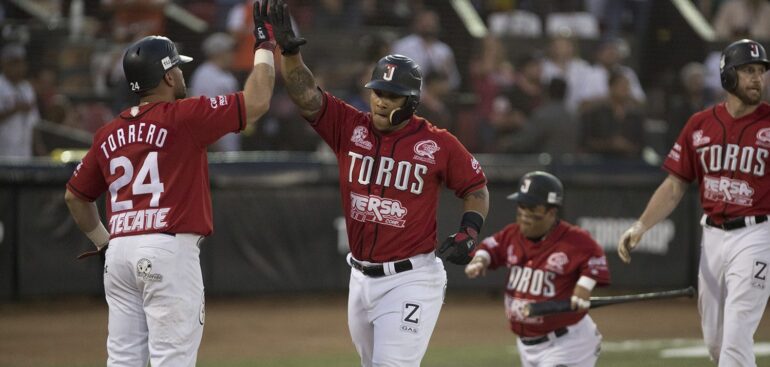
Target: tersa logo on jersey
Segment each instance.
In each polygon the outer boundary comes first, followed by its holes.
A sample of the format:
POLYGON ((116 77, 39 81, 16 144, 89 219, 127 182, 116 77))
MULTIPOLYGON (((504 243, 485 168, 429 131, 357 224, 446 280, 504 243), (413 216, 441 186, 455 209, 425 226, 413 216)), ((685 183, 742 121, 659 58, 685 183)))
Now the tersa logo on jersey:
POLYGON ((704 176, 703 183, 703 197, 708 200, 717 201, 743 206, 751 206, 753 202, 753 195, 755 191, 747 181, 725 177, 718 177, 704 176))
POLYGON ((351 206, 351 218, 360 222, 372 222, 391 226, 401 228, 405 226, 407 210, 400 201, 392 199, 384 198, 374 195, 365 196, 350 192, 351 206))

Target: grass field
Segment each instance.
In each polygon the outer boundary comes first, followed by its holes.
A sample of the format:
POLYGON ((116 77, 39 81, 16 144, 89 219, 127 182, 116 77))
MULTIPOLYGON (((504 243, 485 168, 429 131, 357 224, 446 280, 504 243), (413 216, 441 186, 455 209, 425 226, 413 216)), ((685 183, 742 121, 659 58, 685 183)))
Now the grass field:
MULTIPOLYGON (((206 327, 198 361, 201 367, 317 367, 358 366, 358 359, 347 332, 344 295, 326 295, 310 297, 265 297, 257 299, 212 299, 207 302, 206 327)), ((96 299, 0 305, 0 367, 89 367, 104 366, 107 316, 105 301, 96 299)), ((667 367, 714 366, 704 357, 663 358, 663 355, 686 354, 693 347, 701 346, 697 312, 694 300, 668 300, 606 307, 590 312, 604 335, 603 350, 597 366, 618 367, 663 366, 667 367)), ((422 366, 428 367, 486 367, 519 365, 513 335, 507 330, 500 299, 496 297, 449 294, 422 366)), ((759 366, 770 366, 770 316, 767 311, 756 335, 759 366)))

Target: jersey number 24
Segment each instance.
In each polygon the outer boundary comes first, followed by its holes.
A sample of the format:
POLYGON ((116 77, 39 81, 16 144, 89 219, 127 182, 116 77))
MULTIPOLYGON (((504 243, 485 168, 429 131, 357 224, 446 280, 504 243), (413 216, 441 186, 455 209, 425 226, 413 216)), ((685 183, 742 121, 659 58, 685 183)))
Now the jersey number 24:
POLYGON ((160 182, 157 157, 158 153, 154 151, 147 154, 138 173, 134 176, 134 169, 133 165, 129 159, 123 156, 118 156, 110 160, 110 174, 114 175, 119 167, 123 169, 123 174, 109 185, 109 189, 111 197, 111 207, 113 212, 133 209, 133 200, 117 200, 119 190, 131 183, 132 196, 148 194, 152 195, 150 202, 150 207, 155 207, 159 206, 160 195, 164 190, 164 184, 160 182), (147 182, 149 175, 149 184, 147 182))

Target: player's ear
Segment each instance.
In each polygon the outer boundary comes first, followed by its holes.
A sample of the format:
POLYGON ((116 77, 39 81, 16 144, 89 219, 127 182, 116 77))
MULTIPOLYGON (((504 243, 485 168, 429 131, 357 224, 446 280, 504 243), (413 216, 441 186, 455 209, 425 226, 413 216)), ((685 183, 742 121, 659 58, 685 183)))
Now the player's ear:
POLYGON ((168 86, 173 88, 175 84, 175 82, 172 71, 173 69, 172 67, 172 69, 165 73, 163 77, 163 82, 167 84, 168 86))

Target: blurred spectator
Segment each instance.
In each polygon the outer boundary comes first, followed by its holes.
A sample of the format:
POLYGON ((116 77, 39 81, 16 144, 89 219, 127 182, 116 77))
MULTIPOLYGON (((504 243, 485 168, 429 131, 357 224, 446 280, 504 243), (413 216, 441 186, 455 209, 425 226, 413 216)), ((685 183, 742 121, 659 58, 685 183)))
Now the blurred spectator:
POLYGON ((575 96, 580 112, 589 109, 593 105, 607 99, 609 95, 608 84, 608 77, 611 72, 618 72, 624 75, 630 84, 632 97, 635 103, 640 104, 644 104, 646 100, 646 96, 635 71, 631 68, 620 63, 629 55, 629 49, 627 43, 621 39, 617 38, 604 40, 598 47, 596 53, 596 59, 591 71, 585 76, 583 87, 576 90, 575 96))
POLYGON ((216 9, 216 22, 214 26, 216 30, 227 30, 227 20, 230 12, 232 8, 239 5, 243 0, 214 0, 215 5, 216 9))
POLYGON ((471 86, 478 100, 477 104, 478 114, 484 118, 488 118, 491 112, 493 101, 502 91, 510 87, 514 82, 515 75, 513 66, 508 60, 507 52, 502 42, 496 37, 488 35, 481 41, 480 50, 475 53, 478 57, 471 58, 470 63, 470 68, 471 86))
POLYGON ((242 84, 253 67, 253 58, 254 52, 253 47, 254 41, 252 15, 253 8, 252 7, 254 0, 243 0, 241 3, 232 7, 228 15, 227 22, 227 30, 235 41, 236 46, 232 68, 237 80, 242 84))
POLYGON ((354 29, 360 27, 363 20, 360 0, 319 0, 316 4, 313 14, 313 27, 325 29, 354 29))
POLYGON ((375 26, 404 27, 408 25, 408 21, 412 15, 418 12, 422 7, 422 0, 360 0, 364 17, 365 24, 375 26))
POLYGON ((351 85, 348 89, 347 97, 344 99, 347 103, 359 110, 365 110, 370 108, 370 97, 371 89, 365 88, 365 84, 371 80, 372 68, 371 67, 363 69, 359 74, 357 78, 351 82, 351 85))
POLYGON ((683 67, 680 72, 680 80, 682 88, 682 92, 677 94, 671 94, 666 118, 667 122, 666 141, 666 148, 670 148, 676 140, 680 132, 689 118, 696 112, 703 110, 709 106, 715 104, 714 96, 709 90, 705 88, 705 77, 706 71, 703 64, 696 62, 690 62, 683 67))
POLYGON ((438 72, 432 72, 424 77, 420 103, 417 112, 418 115, 430 121, 435 125, 441 128, 453 130, 453 123, 450 109, 445 102, 450 92, 449 81, 446 74, 438 72))
POLYGON ((26 52, 23 46, 16 44, 9 44, 0 49, 0 65, 2 69, 0 76, 0 156, 9 156, 29 158, 36 152, 43 154, 45 150, 35 146, 34 129, 40 118, 36 103, 35 92, 31 84, 27 79, 27 73, 26 52))
POLYGON ((543 33, 543 26, 541 18, 537 14, 524 10, 513 10, 509 11, 495 12, 490 14, 487 21, 491 34, 498 36, 530 37, 531 38, 541 37, 543 33))
POLYGON ((548 87, 548 98, 545 103, 533 111, 532 116, 519 133, 504 138, 501 144, 501 151, 515 153, 534 153, 538 152, 547 153, 556 158, 560 157, 566 154, 573 154, 577 152, 580 133, 579 122, 566 108, 563 100, 566 93, 567 86, 565 81, 558 78, 553 78, 548 87))
POLYGON ((714 29, 718 39, 730 41, 735 39, 736 34, 747 34, 748 37, 756 40, 765 41, 770 40, 770 4, 765 0, 728 0, 723 3, 718 10, 714 20, 714 29))
POLYGON ((526 54, 519 57, 515 64, 516 71, 513 84, 497 97, 490 122, 494 132, 495 140, 493 151, 502 152, 509 148, 502 143, 510 136, 518 134, 525 126, 533 110, 543 103, 543 88, 541 83, 542 75, 542 60, 538 55, 526 54))
MULTIPOLYGON (((223 33, 214 33, 206 38, 201 46, 207 60, 198 67, 192 75, 190 80, 190 97, 205 96, 210 97, 221 96, 237 92, 240 88, 237 80, 230 71, 233 62, 235 42, 230 35, 223 33)), ((241 147, 240 140, 240 134, 231 133, 224 136, 212 145, 210 149, 216 151, 239 151, 241 147)))
POLYGON ((624 27, 630 22, 629 33, 635 37, 634 47, 641 47, 641 39, 646 36, 652 4, 651 0, 606 0, 605 9, 603 21, 605 28, 604 36, 609 37, 620 37, 624 35, 624 27))
POLYGON ((556 37, 551 40, 548 56, 543 65, 543 72, 542 79, 544 84, 548 84, 552 78, 557 77, 565 80, 567 84, 567 90, 565 101, 568 109, 574 113, 577 109, 579 95, 578 90, 586 86, 585 79, 592 71, 591 66, 579 56, 576 46, 573 39, 566 37, 556 37))
POLYGON ((170 0, 101 0, 102 8, 107 11, 112 13, 112 20, 108 27, 114 32, 118 34, 118 38, 126 38, 126 35, 130 35, 142 37, 148 35, 156 35, 165 34, 165 16, 164 11, 165 7, 170 0))
POLYGON ((596 153, 608 158, 639 158, 643 145, 641 141, 644 131, 644 117, 642 113, 636 106, 631 95, 630 83, 623 74, 612 72, 609 77, 610 99, 604 103, 599 104, 581 115, 581 119, 583 131, 583 147, 587 153, 596 153))
POLYGON ((413 33, 397 41, 393 44, 392 53, 405 55, 413 59, 421 68, 423 75, 427 75, 433 72, 445 73, 449 79, 450 86, 453 90, 460 86, 460 76, 457 67, 452 49, 438 38, 441 32, 439 15, 434 11, 430 10, 423 10, 416 14, 413 23, 413 33))

